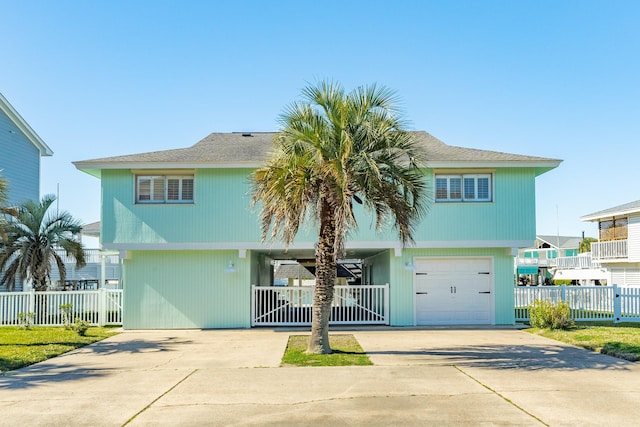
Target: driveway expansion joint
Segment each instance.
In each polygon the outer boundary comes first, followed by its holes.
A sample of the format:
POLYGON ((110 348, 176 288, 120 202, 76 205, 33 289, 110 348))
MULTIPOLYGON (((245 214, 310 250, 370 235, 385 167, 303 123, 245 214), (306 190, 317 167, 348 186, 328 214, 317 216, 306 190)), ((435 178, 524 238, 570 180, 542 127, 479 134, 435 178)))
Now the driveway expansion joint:
POLYGON ((165 396, 198 371, 198 369, 194 369, 168 389, 157 397, 147 405, 131 417, 124 423, 122 427, 123 427, 131 423, 137 417, 148 409, 155 403, 163 397, 165 396))
POLYGON ((550 426, 538 417, 515 403, 510 399, 493 389, 462 369, 462 368, 456 365, 452 365, 456 370, 478 384, 497 396, 513 407, 529 416, 545 426, 550 426))

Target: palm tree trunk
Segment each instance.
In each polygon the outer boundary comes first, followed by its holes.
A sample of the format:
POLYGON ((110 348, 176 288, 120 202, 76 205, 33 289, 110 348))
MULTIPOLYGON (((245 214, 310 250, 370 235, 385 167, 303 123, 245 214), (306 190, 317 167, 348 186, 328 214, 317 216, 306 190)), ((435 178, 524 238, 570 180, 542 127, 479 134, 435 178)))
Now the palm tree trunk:
POLYGON ((316 282, 312 312, 312 329, 307 354, 328 354, 332 352, 329 343, 329 325, 336 273, 335 239, 336 229, 333 207, 325 200, 321 204, 319 238, 316 256, 316 282))

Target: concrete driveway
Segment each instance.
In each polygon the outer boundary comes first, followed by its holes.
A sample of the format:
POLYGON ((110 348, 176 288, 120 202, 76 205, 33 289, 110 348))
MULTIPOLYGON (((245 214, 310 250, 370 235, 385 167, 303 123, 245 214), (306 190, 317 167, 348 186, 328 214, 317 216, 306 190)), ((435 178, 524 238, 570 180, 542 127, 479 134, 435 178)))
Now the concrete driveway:
POLYGON ((101 342, 0 377, 0 425, 90 425, 94 426, 195 425, 529 425, 575 426, 602 425, 640 425, 640 365, 564 345, 514 329, 459 329, 447 328, 412 330, 399 328, 336 330, 332 333, 353 333, 376 365, 371 367, 328 367, 312 368, 278 367, 289 335, 307 331, 263 330, 170 331, 125 332, 101 342))

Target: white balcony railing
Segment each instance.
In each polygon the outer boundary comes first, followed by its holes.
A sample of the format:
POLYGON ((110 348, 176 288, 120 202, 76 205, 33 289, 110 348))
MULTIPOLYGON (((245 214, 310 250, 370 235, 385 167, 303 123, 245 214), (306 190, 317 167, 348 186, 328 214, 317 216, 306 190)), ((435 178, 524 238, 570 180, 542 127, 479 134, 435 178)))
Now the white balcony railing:
POLYGON ((577 256, 565 257, 561 257, 557 259, 557 267, 560 269, 585 269, 600 268, 600 263, 593 260, 591 252, 587 252, 589 253, 584 253, 577 256))
POLYGON ((628 240, 624 239, 625 240, 617 240, 591 243, 592 258, 594 261, 617 260, 628 259, 628 240))

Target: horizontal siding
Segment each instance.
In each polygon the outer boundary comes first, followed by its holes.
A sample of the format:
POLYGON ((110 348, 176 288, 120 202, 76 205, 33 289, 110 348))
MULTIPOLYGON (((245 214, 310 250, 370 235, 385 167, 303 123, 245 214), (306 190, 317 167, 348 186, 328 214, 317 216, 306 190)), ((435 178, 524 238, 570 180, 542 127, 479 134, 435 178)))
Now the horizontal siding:
POLYGON ((634 216, 629 216, 628 229, 628 258, 630 262, 640 262, 640 216, 632 215, 634 216))
MULTIPOLYGON (((196 170, 195 205, 135 205, 134 200, 134 175, 128 170, 106 170, 102 172, 103 212, 103 243, 221 242, 260 242, 259 208, 250 206, 249 169, 196 170)), ((494 175, 494 201, 490 203, 434 203, 415 232, 415 241, 523 240, 535 240, 535 175, 532 169, 509 168, 497 170, 494 175)), ((376 231, 370 214, 359 205, 355 207, 360 228, 349 236, 351 242, 364 241, 397 241, 397 232, 390 226, 381 231, 376 231)), ((296 242, 311 243, 317 241, 317 229, 310 224, 301 229, 296 242)), ((429 172, 426 179, 433 175, 429 172)))
POLYGON ((635 263, 634 265, 625 267, 611 267, 610 270, 612 284, 620 286, 627 286, 640 287, 640 265, 635 263))
POLYGON ((250 326, 250 258, 238 259, 238 251, 132 251, 124 262, 125 277, 124 284, 124 328, 129 329, 202 328, 245 328, 250 326), (234 261, 237 271, 232 274, 224 271, 229 261, 234 261))
POLYGON ((0 110, 0 176, 4 177, 9 183, 9 203, 15 205, 28 200, 39 200, 40 162, 40 155, 39 151, 10 119, 4 112, 0 110))

